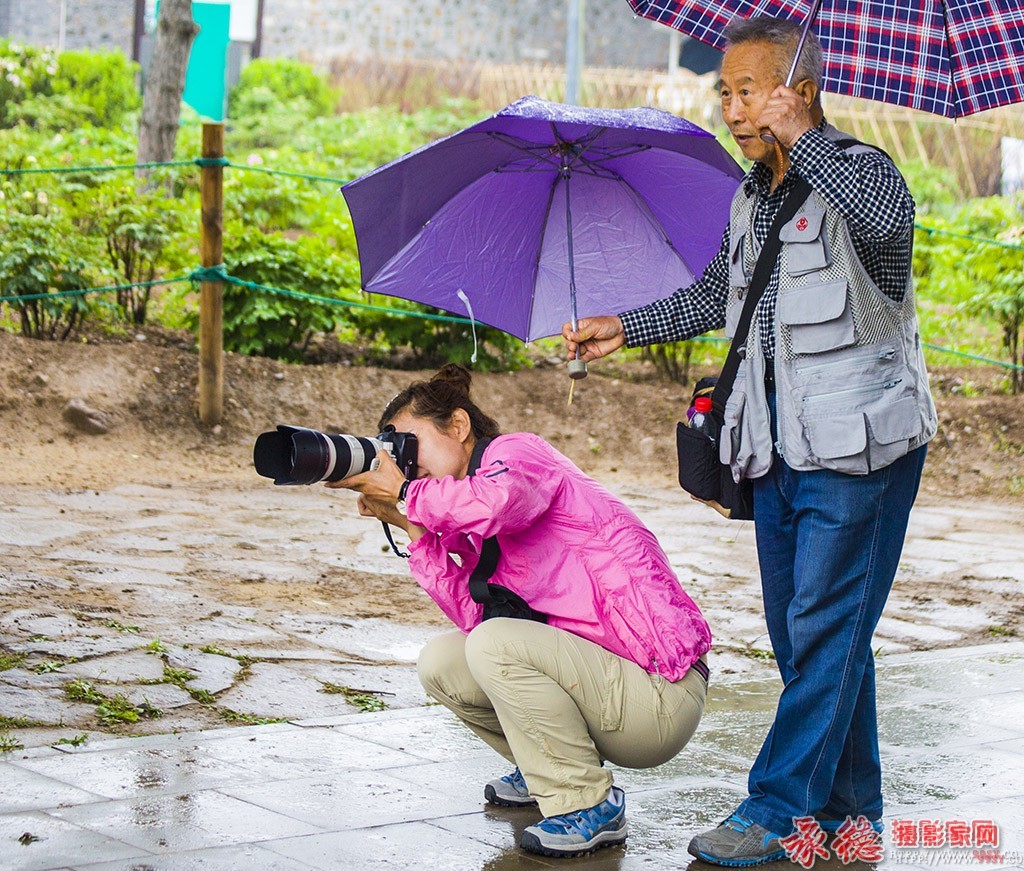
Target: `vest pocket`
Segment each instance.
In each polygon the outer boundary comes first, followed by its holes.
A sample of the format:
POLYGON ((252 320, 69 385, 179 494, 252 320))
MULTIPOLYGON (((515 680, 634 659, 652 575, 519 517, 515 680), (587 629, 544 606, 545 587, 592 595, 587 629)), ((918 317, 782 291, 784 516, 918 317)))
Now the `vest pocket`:
POLYGON ((812 458, 820 467, 844 473, 859 475, 883 468, 908 453, 910 440, 921 434, 922 422, 915 395, 904 393, 891 400, 887 394, 902 383, 904 379, 893 379, 880 384, 867 385, 805 397, 803 424, 812 458), (861 409, 844 412, 844 405, 862 405, 861 409), (824 405, 832 405, 833 414, 826 416, 824 405), (816 417, 805 414, 812 410, 816 417))
POLYGON ((784 252, 785 269, 788 274, 798 276, 824 269, 830 265, 827 236, 822 230, 825 214, 824 210, 809 208, 798 214, 780 229, 780 240, 785 243, 784 252))
POLYGON ((778 319, 789 331, 791 351, 795 354, 812 354, 854 345, 856 340, 853 317, 847 302, 847 283, 842 281, 794 287, 779 293, 777 305, 778 319))
POLYGON ((850 474, 865 474, 869 471, 867 445, 867 431, 863 412, 842 415, 805 421, 805 430, 812 453, 822 467, 850 474))

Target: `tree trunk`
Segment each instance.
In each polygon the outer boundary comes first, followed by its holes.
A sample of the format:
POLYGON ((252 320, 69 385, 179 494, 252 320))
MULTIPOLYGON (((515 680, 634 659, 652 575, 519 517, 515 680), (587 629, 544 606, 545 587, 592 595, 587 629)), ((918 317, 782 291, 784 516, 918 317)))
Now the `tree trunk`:
POLYGON ((186 73, 192 43, 199 28, 192 19, 192 0, 161 0, 153 55, 145 85, 139 129, 137 163, 166 162, 173 159, 186 73))

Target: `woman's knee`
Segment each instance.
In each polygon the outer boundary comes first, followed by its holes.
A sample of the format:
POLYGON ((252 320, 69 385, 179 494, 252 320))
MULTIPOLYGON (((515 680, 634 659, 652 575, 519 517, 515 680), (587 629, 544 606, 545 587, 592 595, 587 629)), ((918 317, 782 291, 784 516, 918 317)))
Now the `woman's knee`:
POLYGON ((509 618, 495 618, 481 623, 472 630, 466 638, 465 655, 468 667, 475 680, 485 687, 494 679, 502 677, 502 669, 508 665, 509 651, 509 643, 515 640, 517 630, 525 621, 509 618))
POLYGON ((422 686, 427 693, 438 700, 449 695, 448 688, 453 672, 464 671, 466 666, 466 636, 459 632, 449 632, 434 638, 423 647, 417 659, 417 672, 422 686))

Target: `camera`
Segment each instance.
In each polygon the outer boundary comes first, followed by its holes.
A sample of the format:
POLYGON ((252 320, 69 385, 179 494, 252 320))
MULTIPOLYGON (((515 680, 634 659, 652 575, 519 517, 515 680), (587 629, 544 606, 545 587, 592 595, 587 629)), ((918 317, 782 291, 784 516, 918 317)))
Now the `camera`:
POLYGON ((361 437, 345 434, 330 435, 304 427, 278 425, 275 431, 261 433, 256 440, 253 453, 253 461, 258 475, 274 479, 275 485, 311 484, 323 481, 336 481, 378 468, 377 452, 382 449, 390 454, 407 479, 413 479, 417 473, 418 439, 415 434, 397 431, 390 425, 375 438, 361 437))

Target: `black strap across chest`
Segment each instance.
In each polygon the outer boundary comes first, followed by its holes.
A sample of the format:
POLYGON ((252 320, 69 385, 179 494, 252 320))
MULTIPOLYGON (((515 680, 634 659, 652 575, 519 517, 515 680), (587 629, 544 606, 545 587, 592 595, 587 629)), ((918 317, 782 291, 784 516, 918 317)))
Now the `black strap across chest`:
MULTIPOLYGON (((508 617, 533 620, 538 622, 547 623, 547 616, 531 608, 522 597, 504 587, 488 582, 496 570, 500 556, 500 549, 496 535, 483 539, 480 559, 472 573, 469 580, 469 592, 474 601, 483 605, 483 620, 499 617, 508 617)), ((484 451, 493 439, 478 439, 473 449, 468 470, 468 476, 474 475, 480 467, 484 451)))

